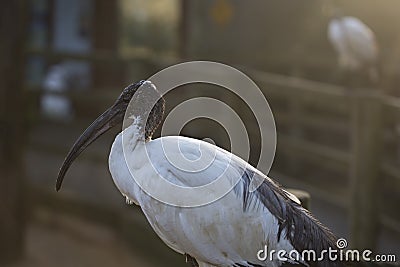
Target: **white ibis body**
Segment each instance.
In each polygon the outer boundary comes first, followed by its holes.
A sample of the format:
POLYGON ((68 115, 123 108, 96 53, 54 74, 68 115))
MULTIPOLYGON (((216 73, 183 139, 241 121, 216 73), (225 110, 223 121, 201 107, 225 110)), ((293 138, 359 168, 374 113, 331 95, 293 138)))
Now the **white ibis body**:
MULTIPOLYGON (((162 120, 164 109, 164 101, 162 96, 150 113, 147 123, 142 122, 139 114, 133 114, 134 122, 118 134, 112 146, 109 158, 109 166, 114 182, 122 194, 130 201, 140 206, 151 226, 161 239, 172 249, 189 257, 196 266, 280 266, 286 263, 308 265, 303 260, 283 259, 276 256, 259 259, 259 251, 267 248, 267 252, 284 250, 287 254, 291 251, 315 250, 316 254, 330 247, 335 248, 335 239, 331 232, 310 215, 308 211, 302 208, 297 199, 282 189, 272 180, 240 158, 216 146, 200 140, 177 136, 162 137, 152 140, 151 136, 162 120), (218 176, 224 184, 232 187, 227 193, 208 204, 188 208, 186 203, 212 196, 219 190, 210 189, 199 195, 195 189, 192 195, 179 195, 158 184, 159 176, 178 186, 193 187, 210 183, 218 176), (180 148, 169 153, 168 157, 181 156, 192 160, 190 164, 186 164, 184 170, 169 161, 164 155, 163 147, 170 145, 180 148), (158 200, 143 190, 143 186, 152 189, 156 194, 161 192, 172 195, 171 200, 182 205, 171 205, 158 200), (196 159, 199 155, 199 146, 203 154, 213 154, 213 162, 206 167, 197 172, 196 159), (261 181, 261 185, 254 191, 250 190, 252 179, 256 178, 261 181), (141 177, 141 187, 133 177, 141 177)), ((60 188, 64 176, 71 163, 87 146, 108 129, 121 122, 129 101, 139 86, 146 86, 145 90, 158 93, 155 87, 149 82, 140 82, 127 87, 112 107, 102 114, 79 138, 69 153, 59 173, 56 188, 60 188)), ((337 263, 322 261, 309 263, 322 266, 337 263)))
POLYGON ((337 53, 339 66, 345 70, 354 71, 367 70, 371 80, 375 82, 378 78, 377 66, 378 54, 378 48, 374 33, 369 27, 356 17, 348 16, 335 16, 330 22, 328 26, 328 38, 337 53))

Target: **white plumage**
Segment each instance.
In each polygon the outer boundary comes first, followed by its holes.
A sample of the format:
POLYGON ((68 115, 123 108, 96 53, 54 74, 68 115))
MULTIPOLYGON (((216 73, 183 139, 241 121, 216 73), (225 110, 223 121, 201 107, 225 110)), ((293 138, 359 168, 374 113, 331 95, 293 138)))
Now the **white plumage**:
POLYGON ((370 78, 376 80, 377 76, 376 66, 378 58, 378 48, 373 31, 359 19, 351 16, 335 16, 330 22, 328 26, 328 38, 338 55, 338 62, 340 67, 346 70, 354 71, 366 69, 369 72, 370 78))
MULTIPOLYGON (((132 177, 132 175, 146 175, 145 180, 151 183, 158 178, 151 175, 157 175, 153 168, 171 182, 184 186, 196 186, 213 181, 227 168, 238 168, 224 173, 239 176, 242 168, 249 168, 253 171, 259 172, 239 158, 211 144, 199 140, 176 136, 157 138, 146 143, 138 138, 137 128, 133 125, 118 135, 113 143, 109 159, 109 167, 115 184, 124 195, 140 206, 153 229, 166 244, 177 252, 188 254, 197 259, 201 266, 232 266, 239 264, 250 266, 249 262, 255 264, 264 264, 257 259, 257 251, 264 248, 267 243, 272 249, 289 251, 294 248, 287 239, 283 238, 278 242, 276 237, 278 233, 278 221, 260 202, 247 212, 243 212, 243 200, 240 194, 232 190, 225 196, 213 203, 201 207, 187 208, 176 207, 159 202, 142 191, 132 177), (215 159, 207 169, 197 172, 186 173, 172 164, 164 158, 164 151, 162 142, 179 144, 180 152, 187 158, 199 157, 199 146, 216 154, 215 159), (131 174, 125 162, 122 146, 122 133, 129 142, 125 148, 133 154, 130 159, 131 174), (146 148, 152 162, 141 156, 146 148), (232 162, 227 162, 232 155, 232 162)), ((230 183, 234 177, 227 175, 222 178, 230 183)), ((164 190, 155 184, 151 185, 154 190, 164 190)), ((269 266, 277 266, 281 264, 277 261, 271 262, 269 266)), ((238 191, 242 191, 243 181, 239 181, 238 191)), ((172 155, 177 151, 167 151, 172 155)), ((176 198, 183 198, 178 194, 176 198)))
POLYGON ((66 83, 66 79, 67 73, 63 67, 58 65, 51 67, 45 78, 43 82, 43 86, 45 90, 44 94, 41 98, 41 108, 42 112, 46 117, 54 119, 59 119, 67 121, 71 120, 73 116, 73 111, 71 103, 67 96, 61 94, 68 91, 68 87, 66 83))
MULTIPOLYGON (((274 267, 287 263, 306 263, 302 260, 278 259, 276 253, 271 260, 268 252, 283 250, 287 254, 294 250, 298 252, 313 249, 317 254, 335 245, 334 235, 301 207, 297 198, 283 190, 272 180, 240 158, 212 144, 200 140, 177 136, 168 136, 151 140, 152 135, 161 122, 164 109, 164 99, 160 98, 152 109, 146 123, 141 119, 143 109, 139 108, 128 113, 134 121, 117 136, 112 146, 109 161, 109 168, 116 185, 128 203, 135 203, 140 206, 153 229, 166 244, 174 250, 195 259, 200 266, 245 267, 269 266, 274 267), (171 184, 190 189, 183 191, 174 191, 159 179, 165 179, 171 184), (258 259, 258 253, 267 247, 268 258, 264 261, 258 259), (160 195, 168 196, 167 203, 157 200, 160 195), (202 205, 191 206, 190 203, 203 203, 202 205), (203 187, 210 183, 212 187, 203 187)), ((102 134, 122 121, 129 102, 134 95, 138 95, 139 102, 144 106, 154 102, 148 99, 151 94, 160 95, 150 82, 142 82, 127 86, 112 107, 105 112, 90 125, 75 143, 67 156, 59 173, 56 189, 59 189, 67 170, 74 160, 82 151, 102 134), (145 87, 137 94, 138 87, 145 87)), ((326 266, 327 260, 316 264, 326 266)))

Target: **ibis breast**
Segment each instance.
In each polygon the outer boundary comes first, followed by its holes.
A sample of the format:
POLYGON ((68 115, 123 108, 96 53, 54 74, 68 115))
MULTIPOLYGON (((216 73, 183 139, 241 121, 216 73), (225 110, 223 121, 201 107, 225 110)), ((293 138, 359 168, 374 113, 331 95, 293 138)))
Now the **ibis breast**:
MULTIPOLYGON (((257 259, 257 252, 266 246, 270 250, 276 250, 283 249, 287 251, 293 249, 290 243, 284 238, 278 239, 278 221, 269 210, 262 205, 255 204, 253 208, 243 209, 243 196, 237 193, 244 185, 240 177, 240 170, 249 166, 246 162, 226 151, 203 141, 177 136, 159 138, 146 143, 130 140, 128 146, 122 149, 122 134, 116 137, 111 150, 109 161, 110 172, 116 185, 123 195, 127 197, 140 206, 151 226, 161 239, 170 247, 179 253, 187 253, 201 262, 214 266, 232 266, 237 263, 241 266, 277 266, 281 264, 276 260, 271 261, 267 264, 257 259), (215 201, 194 207, 183 207, 167 204, 145 193, 132 176, 140 176, 151 185, 153 190, 167 190, 153 182, 160 178, 156 175, 161 175, 170 182, 179 186, 192 187, 201 186, 209 183, 218 177, 225 181, 225 185, 231 185, 231 189, 221 197, 216 197, 215 201), (182 156, 193 163, 179 166, 180 162, 174 162, 174 157, 178 158, 182 156), (197 161, 200 157, 212 157, 212 161, 207 165, 197 161), (165 156, 165 149, 168 145, 173 148, 165 156)), ((194 198, 201 198, 201 195, 195 195, 194 198)), ((205 194, 214 194, 212 190, 205 194)), ((176 195, 177 200, 183 196, 176 195)))

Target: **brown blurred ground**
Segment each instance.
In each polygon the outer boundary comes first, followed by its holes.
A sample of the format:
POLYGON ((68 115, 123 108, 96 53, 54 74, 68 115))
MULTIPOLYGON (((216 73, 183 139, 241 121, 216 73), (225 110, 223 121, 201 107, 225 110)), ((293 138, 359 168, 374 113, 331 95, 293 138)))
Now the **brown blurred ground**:
POLYGON ((114 231, 108 227, 94 222, 90 222, 70 215, 62 214, 57 214, 42 209, 35 212, 35 220, 30 223, 27 228, 26 245, 26 257, 21 261, 14 264, 6 265, 6 267, 51 267, 55 266, 64 267, 78 266, 91 267, 107 267, 134 266, 149 267, 158 265, 151 264, 145 259, 138 255, 132 247, 114 231))

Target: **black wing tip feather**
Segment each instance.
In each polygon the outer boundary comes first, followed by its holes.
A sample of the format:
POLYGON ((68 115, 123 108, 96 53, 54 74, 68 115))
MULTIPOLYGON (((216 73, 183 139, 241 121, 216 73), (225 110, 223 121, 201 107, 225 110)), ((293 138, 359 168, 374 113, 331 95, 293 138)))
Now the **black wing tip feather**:
MULTIPOLYGON (((297 203, 291 200, 278 184, 271 180, 267 179, 259 186, 255 192, 249 192, 249 185, 254 175, 260 175, 247 168, 243 171, 242 180, 244 185, 242 194, 244 211, 249 210, 251 203, 257 203, 250 198, 256 198, 278 219, 279 227, 277 239, 279 241, 283 232, 285 233, 285 237, 289 240, 295 249, 299 251, 308 250, 314 250, 317 254, 330 248, 336 249, 336 236, 307 210, 297 203)), ((310 266, 343 266, 342 262, 334 262, 326 260, 318 262, 309 262, 310 266)))

